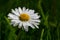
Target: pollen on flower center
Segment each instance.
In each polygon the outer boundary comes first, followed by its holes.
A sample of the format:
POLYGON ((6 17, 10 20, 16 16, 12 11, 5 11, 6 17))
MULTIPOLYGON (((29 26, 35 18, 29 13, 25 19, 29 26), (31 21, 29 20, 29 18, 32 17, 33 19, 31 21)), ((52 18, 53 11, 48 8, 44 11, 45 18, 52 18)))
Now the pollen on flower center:
POLYGON ((23 14, 20 14, 19 19, 22 21, 27 21, 31 18, 30 17, 28 14, 24 13, 21 13, 23 14))

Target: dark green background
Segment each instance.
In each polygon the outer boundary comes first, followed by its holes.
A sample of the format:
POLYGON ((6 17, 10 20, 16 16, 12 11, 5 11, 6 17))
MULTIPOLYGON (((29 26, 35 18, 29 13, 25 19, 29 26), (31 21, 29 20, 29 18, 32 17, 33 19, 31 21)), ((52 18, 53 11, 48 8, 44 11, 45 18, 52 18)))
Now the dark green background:
POLYGON ((60 0, 0 0, 0 40, 60 40, 60 0), (40 17, 41 22, 39 26, 39 29, 33 29, 29 27, 29 31, 27 32, 21 29, 18 29, 16 26, 15 28, 11 25, 8 24, 10 23, 9 20, 7 18, 8 13, 12 12, 11 11, 11 9, 18 8, 18 7, 22 7, 20 8, 24 7, 35 10, 35 12, 38 12, 41 17, 41 19, 40 17))

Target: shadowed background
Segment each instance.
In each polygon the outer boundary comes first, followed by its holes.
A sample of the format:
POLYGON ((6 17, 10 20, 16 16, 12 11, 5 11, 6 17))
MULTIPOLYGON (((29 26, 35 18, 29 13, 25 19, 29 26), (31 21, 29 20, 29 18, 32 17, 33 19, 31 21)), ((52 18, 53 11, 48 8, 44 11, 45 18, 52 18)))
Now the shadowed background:
POLYGON ((0 0, 0 40, 60 40, 60 0, 0 0), (25 30, 19 29, 17 27, 13 27, 13 26, 8 23, 10 23, 8 19, 7 20, 7 16, 11 11, 11 9, 14 9, 19 7, 22 7, 20 8, 24 7, 35 10, 35 12, 38 12, 41 17, 41 19, 40 17, 41 22, 39 26, 39 29, 35 28, 37 29, 33 29, 29 27, 29 31, 27 32, 23 31, 25 30))

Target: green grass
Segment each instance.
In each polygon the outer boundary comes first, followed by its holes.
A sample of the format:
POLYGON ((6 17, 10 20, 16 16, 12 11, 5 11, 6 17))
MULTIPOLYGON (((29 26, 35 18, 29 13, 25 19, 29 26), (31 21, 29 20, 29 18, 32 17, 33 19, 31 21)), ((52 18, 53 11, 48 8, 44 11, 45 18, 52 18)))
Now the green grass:
POLYGON ((60 40, 60 0, 0 0, 0 40, 60 40), (10 10, 18 7, 22 7, 20 8, 25 7, 30 9, 34 9, 36 13, 37 11, 41 17, 41 19, 40 17, 41 22, 39 26, 39 29, 35 29, 29 28, 29 31, 27 32, 21 29, 16 28, 18 27, 14 27, 8 23, 10 23, 10 21, 8 19, 7 15, 12 11, 10 10))

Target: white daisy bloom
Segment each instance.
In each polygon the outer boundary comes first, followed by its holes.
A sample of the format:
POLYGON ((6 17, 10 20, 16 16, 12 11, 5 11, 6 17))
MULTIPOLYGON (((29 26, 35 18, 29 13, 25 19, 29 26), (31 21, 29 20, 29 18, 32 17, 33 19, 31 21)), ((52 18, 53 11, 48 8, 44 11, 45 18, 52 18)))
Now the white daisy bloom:
POLYGON ((16 7, 14 11, 12 8, 12 12, 8 14, 8 19, 11 19, 11 23, 13 26, 17 26, 18 24, 18 28, 19 28, 23 27, 25 31, 28 31, 28 29, 29 26, 34 29, 36 28, 34 27, 39 28, 38 26, 40 21, 39 17, 40 19, 40 17, 37 12, 36 14, 35 11, 30 9, 30 10, 25 8, 24 6, 22 9, 19 7, 17 9, 16 7))

